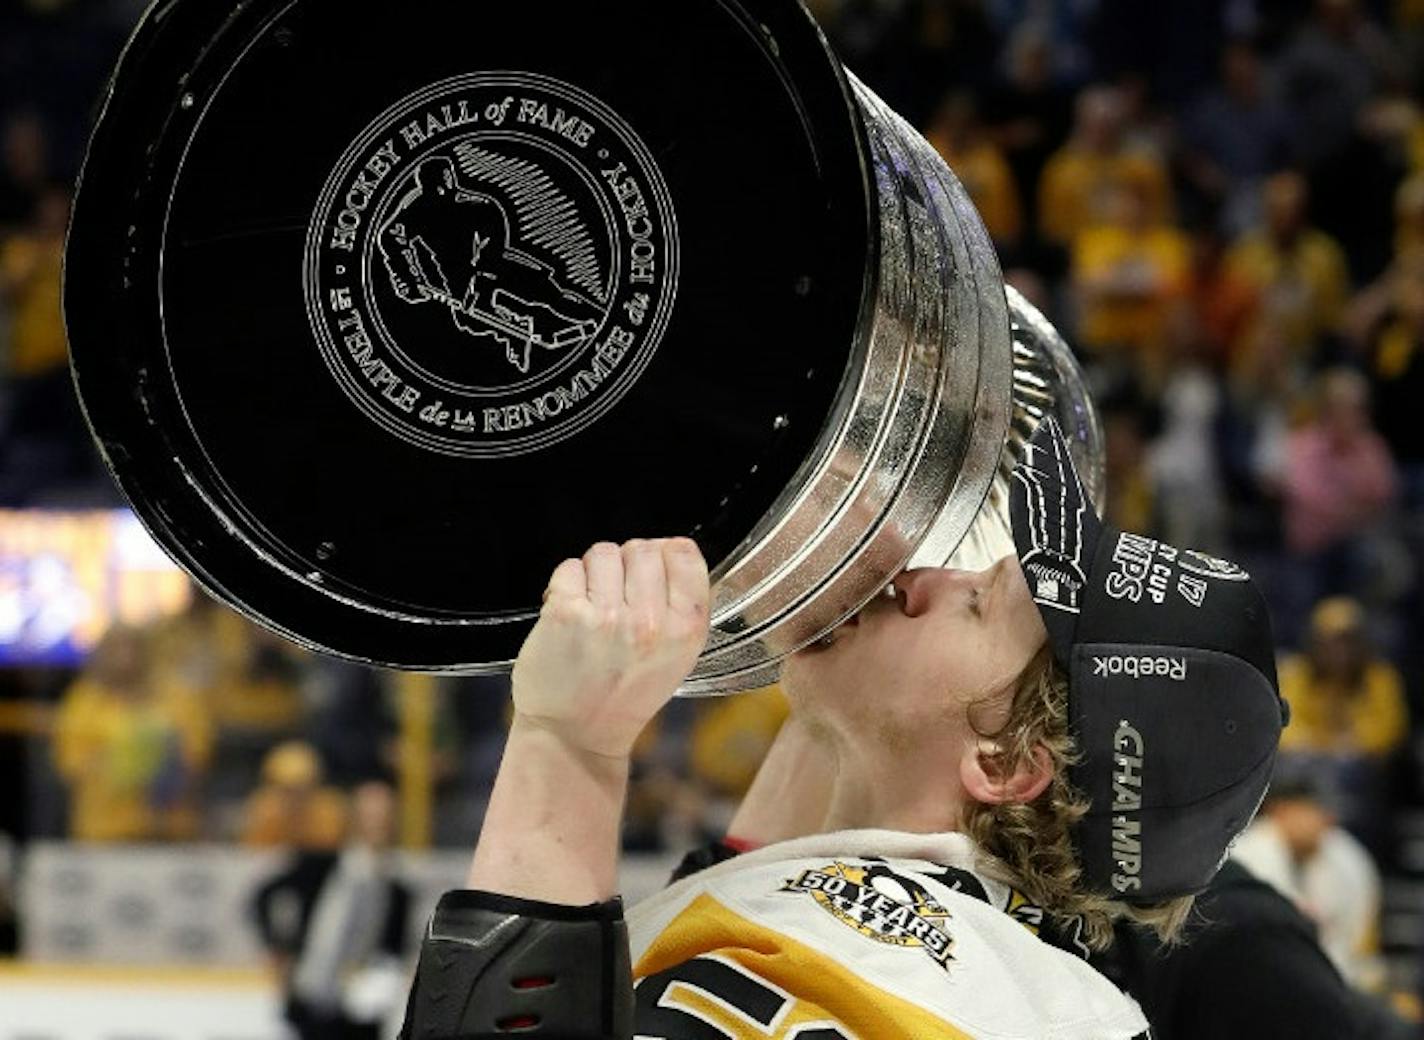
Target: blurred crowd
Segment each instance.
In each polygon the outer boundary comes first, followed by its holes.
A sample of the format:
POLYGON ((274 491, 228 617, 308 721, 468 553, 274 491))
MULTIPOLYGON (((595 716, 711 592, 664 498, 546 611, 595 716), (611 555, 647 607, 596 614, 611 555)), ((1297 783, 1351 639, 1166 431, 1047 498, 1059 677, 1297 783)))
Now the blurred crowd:
POLYGON ((1237 859, 1292 900, 1320 929, 1323 947, 1348 979, 1367 989, 1388 986, 1381 942, 1382 878, 1421 875, 1414 821, 1424 796, 1420 733, 1424 692, 1424 453, 1415 415, 1424 377, 1424 3, 1351 0, 1133 3, 1129 0, 839 0, 819 8, 846 62, 919 127, 964 182, 998 248, 1007 278, 1049 315, 1079 352, 1105 420, 1110 518, 1118 525, 1242 561, 1268 592, 1281 653, 1281 682, 1293 713, 1273 794, 1236 850, 1237 859))
MULTIPOLYGON (((39 715, 43 761, 33 762, 28 781, 34 788, 52 787, 60 796, 47 800, 38 789, 19 828, 26 837, 68 836, 81 842, 126 843, 191 841, 234 842, 250 848, 339 849, 350 831, 352 791, 369 782, 397 784, 410 750, 403 745, 411 727, 401 725, 414 689, 400 676, 310 653, 259 627, 195 590, 185 611, 143 625, 113 625, 78 670, 14 670, 7 694, 40 701, 51 709, 39 715)), ((481 792, 491 782, 504 736, 507 684, 500 679, 429 680, 431 714, 421 719, 423 764, 437 795, 462 804, 457 815, 439 813, 441 832, 420 838, 466 844, 483 808, 481 792)))
MULTIPOLYGON (((847 65, 928 137, 965 184, 998 247, 1007 279, 1049 315, 1079 352, 1105 419, 1110 517, 1118 525, 1242 561, 1268 591, 1281 650, 1281 683, 1293 711, 1279 783, 1237 854, 1320 924, 1327 950, 1350 979, 1380 988, 1382 877, 1424 877, 1408 826, 1424 800, 1424 437, 1411 413, 1424 402, 1424 1, 1406 0, 811 0, 847 65)), ((144 629, 115 628, 79 673, 0 676, 0 698, 39 700, 52 708, 25 784, 62 792, 51 811, 10 811, 0 822, 18 841, 64 833, 82 841, 222 840, 332 852, 348 841, 353 792, 372 781, 397 783, 404 725, 394 677, 304 654, 196 596, 188 612, 144 629)), ((63 234, 89 110, 135 12, 135 3, 73 1, 0 7, 0 507, 112 502, 70 394, 59 297, 63 234)), ((629 850, 674 849, 720 832, 786 712, 775 689, 728 700, 677 703, 641 746, 625 839, 629 850)), ((436 843, 469 843, 501 748, 505 706, 496 681, 442 679, 436 684, 429 747, 436 843)), ((6 942, 5 847, 0 844, 0 943, 6 942)))

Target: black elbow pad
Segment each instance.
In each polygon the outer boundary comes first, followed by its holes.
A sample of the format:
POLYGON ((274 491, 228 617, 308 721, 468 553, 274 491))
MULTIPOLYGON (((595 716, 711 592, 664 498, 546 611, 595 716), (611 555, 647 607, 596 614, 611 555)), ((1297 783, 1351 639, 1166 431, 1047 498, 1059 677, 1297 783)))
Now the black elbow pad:
POLYGON ((441 899, 424 938, 401 1040, 491 1040, 515 1034, 574 1040, 629 1040, 632 1034, 633 996, 628 941, 620 900, 580 907, 551 904, 474 891, 451 891, 441 899))

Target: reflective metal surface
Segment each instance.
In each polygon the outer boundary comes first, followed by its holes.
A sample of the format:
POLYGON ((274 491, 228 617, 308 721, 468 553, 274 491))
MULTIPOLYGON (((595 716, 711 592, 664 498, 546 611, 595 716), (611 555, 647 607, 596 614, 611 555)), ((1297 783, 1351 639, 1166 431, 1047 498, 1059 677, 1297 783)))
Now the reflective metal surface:
POLYGON ((878 270, 837 415, 816 453, 763 524, 714 578, 713 635, 683 693, 721 693, 774 681, 782 659, 823 635, 862 607, 923 546, 954 548, 970 530, 993 481, 1010 423, 1012 362, 1007 304, 993 246, 965 190, 927 141, 854 77, 850 82, 863 117, 878 195, 880 240, 878 270))
POLYGON ((1101 495, 1101 435, 1069 349, 1036 311, 1005 289, 993 247, 968 194, 929 143, 840 65, 800 0, 700 0, 647 7, 625 26, 604 7, 535 0, 485 10, 450 0, 409 0, 394 26, 347 18, 338 0, 250 0, 235 11, 194 0, 162 0, 140 24, 109 87, 86 161, 66 258, 66 310, 76 385, 96 439, 119 484, 157 540, 215 596, 282 635, 318 650, 387 667, 456 672, 506 671, 538 612, 539 592, 556 561, 598 540, 691 533, 714 564, 712 634, 684 693, 726 693, 774 681, 782 661, 855 613, 905 565, 979 565, 1008 551, 1005 474, 1042 414, 1056 413, 1096 494, 1101 495), (466 278, 496 238, 483 275, 528 312, 524 352, 501 343, 519 309, 495 317, 430 279, 440 260, 466 278), (651 283, 615 308, 613 287, 597 306, 561 290, 549 271, 571 276, 606 254, 651 283), (630 383, 607 409, 554 444, 519 439, 609 385, 626 356, 630 383), (631 71, 654 48, 666 51, 661 82, 631 71), (496 401, 500 408, 447 407, 457 393, 496 401), (646 231, 649 198, 664 233, 656 246, 646 231), (537 314, 571 321, 536 337, 537 314), (636 327, 664 337, 633 353, 636 327), (575 352, 603 346, 601 370, 575 352), (272 104, 285 97, 308 97, 301 112, 272 104), (373 72, 326 90, 353 66, 373 72), (264 147, 283 162, 247 164, 264 147), (686 74, 694 58, 718 75, 686 74))
MULTIPOLYGON (((1106 506, 1105 443, 1100 419, 1071 348, 1050 322, 1014 288, 1005 286, 1012 336, 1012 417, 1003 432, 996 455, 992 446, 976 441, 972 457, 962 458, 956 471, 946 456, 937 468, 930 459, 921 460, 924 477, 943 480, 940 511, 920 538, 909 558, 887 569, 885 558, 855 556, 843 581, 854 584, 857 606, 826 623, 830 613, 803 613, 783 624, 783 631, 795 630, 802 645, 818 639, 880 590, 899 566, 943 566, 971 570, 983 569, 1015 551, 1008 516, 1009 476, 1042 419, 1055 416, 1069 441, 1074 460, 1097 510, 1106 506), (986 468, 994 466, 987 496, 977 490, 986 468)), ((779 660, 710 681, 695 677, 683 693, 713 693, 776 681, 779 660)), ((1002 374, 993 365, 999 354, 979 358, 990 384, 1002 374)), ((965 221, 976 246, 987 248, 987 241, 974 234, 979 225, 965 221)), ((951 193, 952 204, 962 213, 969 201, 951 193)), ((982 436, 999 427, 984 423, 976 428, 982 436)), ((904 528, 891 528, 893 539, 906 539, 904 528)), ((951 192, 962 190, 946 169, 951 192)), ((904 541, 894 541, 889 548, 903 548, 904 541)))

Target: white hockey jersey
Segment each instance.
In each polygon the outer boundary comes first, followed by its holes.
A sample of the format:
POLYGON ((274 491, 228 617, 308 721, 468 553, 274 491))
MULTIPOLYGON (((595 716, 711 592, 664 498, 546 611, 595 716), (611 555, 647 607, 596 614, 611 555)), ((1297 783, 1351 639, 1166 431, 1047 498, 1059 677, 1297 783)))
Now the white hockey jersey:
POLYGON ((1079 957, 1046 941, 1044 913, 1015 889, 976 873, 976 848, 963 834, 917 835, 884 831, 850 831, 784 842, 742 855, 680 881, 627 913, 638 1003, 635 1036, 649 1040, 1132 1040, 1148 1036, 1148 1025, 1138 1006, 1079 957))

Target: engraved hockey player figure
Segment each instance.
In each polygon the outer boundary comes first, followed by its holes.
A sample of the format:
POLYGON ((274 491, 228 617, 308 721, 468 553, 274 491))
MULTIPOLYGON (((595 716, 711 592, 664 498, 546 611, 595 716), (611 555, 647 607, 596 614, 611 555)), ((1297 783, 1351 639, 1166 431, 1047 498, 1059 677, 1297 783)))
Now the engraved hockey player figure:
POLYGON ((506 359, 521 373, 528 373, 534 347, 558 352, 582 346, 595 332, 603 312, 591 299, 560 286, 549 266, 511 246, 511 224, 505 207, 491 195, 461 187, 453 161, 438 155, 419 164, 410 185, 381 229, 378 242, 395 293, 408 304, 417 305, 433 302, 448 307, 456 327, 475 338, 489 338, 504 347, 506 359))

